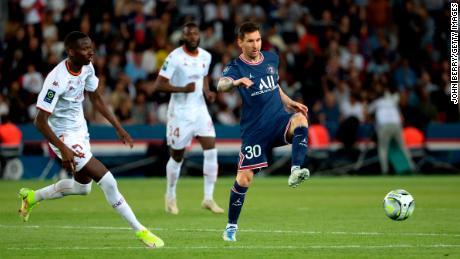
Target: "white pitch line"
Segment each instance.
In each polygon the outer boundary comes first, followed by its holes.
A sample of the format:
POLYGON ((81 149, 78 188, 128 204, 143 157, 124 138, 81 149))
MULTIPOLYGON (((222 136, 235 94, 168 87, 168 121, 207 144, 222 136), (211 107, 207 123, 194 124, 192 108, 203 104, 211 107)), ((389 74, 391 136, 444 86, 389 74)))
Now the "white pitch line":
MULTIPOLYGON (((460 237, 460 234, 448 233, 395 233, 373 232, 356 232, 334 231, 330 232, 314 231, 290 230, 269 230, 247 229, 240 229, 239 232, 260 233, 294 234, 317 235, 329 234, 330 235, 347 235, 370 236, 387 235, 420 236, 435 236, 456 237, 460 237)), ((132 230, 128 227, 95 226, 73 226, 69 225, 65 226, 29 225, 4 225, 0 224, 0 228, 42 228, 65 229, 80 229, 103 230, 132 230)), ((206 229, 184 228, 169 229, 167 228, 150 228, 151 230, 162 231, 192 232, 222 232, 222 229, 206 229)))
MULTIPOLYGON (((371 249, 406 248, 460 248, 460 244, 444 244, 422 245, 412 245, 408 244, 394 245, 321 245, 297 246, 228 246, 166 246, 159 249, 186 250, 199 250, 206 249, 204 250, 217 249, 221 250, 226 249, 232 250, 239 249, 262 250, 275 250, 273 249, 290 250, 315 249, 371 249)), ((8 250, 118 250, 131 249, 135 250, 144 249, 150 249, 152 248, 140 247, 122 247, 118 246, 114 247, 80 247, 75 247, 9 247, 8 250)))

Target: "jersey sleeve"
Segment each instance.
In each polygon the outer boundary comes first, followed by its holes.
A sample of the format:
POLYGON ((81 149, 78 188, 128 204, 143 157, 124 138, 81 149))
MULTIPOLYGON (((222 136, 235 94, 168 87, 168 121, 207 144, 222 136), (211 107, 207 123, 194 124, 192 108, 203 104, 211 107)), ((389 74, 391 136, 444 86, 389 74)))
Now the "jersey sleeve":
POLYGON ((222 78, 228 78, 232 80, 237 80, 241 78, 241 76, 236 66, 232 61, 231 63, 227 64, 222 73, 222 78))
POLYGON ((160 70, 159 75, 168 79, 171 79, 176 69, 176 63, 174 59, 174 56, 171 52, 167 57, 160 70))
POLYGON ((41 91, 40 92, 37 99, 37 103, 36 107, 49 113, 52 113, 59 99, 59 96, 63 94, 65 86, 60 84, 55 71, 52 71, 46 78, 41 91))
POLYGON ((203 76, 207 76, 209 74, 209 70, 211 62, 212 62, 212 58, 211 54, 207 53, 207 56, 205 66, 204 72, 203 76))
POLYGON ((85 90, 91 92, 93 92, 97 90, 99 80, 95 73, 95 70, 92 64, 90 62, 88 69, 89 67, 89 74, 87 78, 86 79, 85 86, 85 90))

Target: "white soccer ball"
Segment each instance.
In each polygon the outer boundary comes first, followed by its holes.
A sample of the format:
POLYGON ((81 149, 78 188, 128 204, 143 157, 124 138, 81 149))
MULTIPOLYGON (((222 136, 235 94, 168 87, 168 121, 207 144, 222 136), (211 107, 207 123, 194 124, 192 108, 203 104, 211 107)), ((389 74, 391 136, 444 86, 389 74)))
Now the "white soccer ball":
POLYGON ((390 218, 394 220, 398 220, 398 221, 406 219, 412 215, 415 208, 415 203, 414 199, 410 193, 405 190, 401 189, 396 189, 398 190, 393 190, 388 193, 385 197, 383 201, 383 205, 386 215, 390 218))

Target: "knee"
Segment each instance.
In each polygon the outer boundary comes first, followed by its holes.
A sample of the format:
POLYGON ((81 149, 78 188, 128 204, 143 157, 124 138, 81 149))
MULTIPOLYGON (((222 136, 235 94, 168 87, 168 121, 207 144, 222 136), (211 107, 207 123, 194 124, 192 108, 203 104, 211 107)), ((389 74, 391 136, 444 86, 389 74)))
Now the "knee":
POLYGON ((236 180, 238 184, 239 185, 243 187, 249 187, 252 182, 253 178, 252 171, 248 170, 244 170, 246 171, 239 171, 237 176, 236 180))
POLYGON ((203 152, 204 158, 204 162, 207 163, 213 164, 217 164, 217 149, 213 148, 215 149, 211 149, 205 150, 203 152))
POLYGON ((296 113, 291 120, 291 127, 294 129, 298 127, 308 127, 308 121, 305 115, 304 115, 300 113, 296 113))
POLYGON ((117 182, 113 176, 110 172, 107 172, 101 179, 98 183, 98 184, 103 190, 108 191, 116 191, 117 189, 117 182))

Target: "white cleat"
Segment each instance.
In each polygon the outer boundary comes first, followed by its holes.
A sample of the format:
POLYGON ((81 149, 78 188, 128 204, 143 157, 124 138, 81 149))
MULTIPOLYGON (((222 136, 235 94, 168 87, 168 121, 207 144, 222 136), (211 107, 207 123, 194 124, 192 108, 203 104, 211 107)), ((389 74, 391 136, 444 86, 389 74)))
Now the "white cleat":
POLYGON ((291 173, 288 180, 288 185, 293 188, 295 188, 306 179, 308 179, 310 175, 310 173, 308 169, 304 168, 300 169, 294 169, 291 173))
POLYGON ((165 197, 165 210, 166 212, 174 215, 178 215, 179 214, 179 210, 176 203, 176 199, 174 198, 170 198, 166 196, 165 197))
POLYGON ((224 209, 219 206, 214 200, 203 200, 201 204, 202 208, 207 209, 214 213, 219 214, 220 214, 224 213, 224 209))

